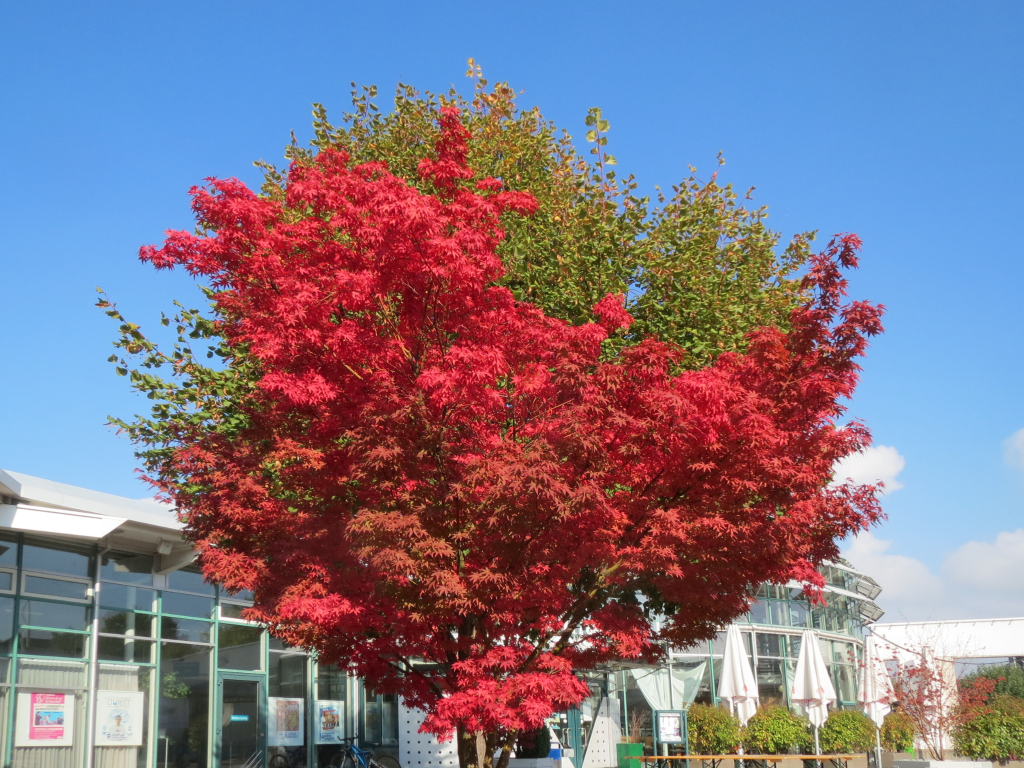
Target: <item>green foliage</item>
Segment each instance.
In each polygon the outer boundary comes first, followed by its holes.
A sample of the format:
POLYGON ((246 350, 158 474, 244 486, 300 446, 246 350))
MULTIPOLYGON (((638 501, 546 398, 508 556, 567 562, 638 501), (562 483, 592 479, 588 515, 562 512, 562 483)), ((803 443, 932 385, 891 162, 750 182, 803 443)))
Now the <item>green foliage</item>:
POLYGON ((823 753, 851 754, 868 752, 875 747, 875 725, 863 712, 856 710, 833 710, 819 732, 820 744, 823 753))
MULTIPOLYGON (((650 334, 688 349, 683 366, 699 369, 724 352, 744 350, 746 333, 765 324, 787 328, 790 309, 806 298, 795 276, 807 258, 813 233, 798 234, 783 248, 778 233, 767 228, 765 207, 746 208, 730 185, 717 183, 717 172, 703 182, 695 171, 652 208, 649 198, 638 195, 635 178, 615 175, 616 159, 606 152, 610 122, 594 107, 586 117, 590 157, 579 154, 569 134, 544 119, 537 108, 520 109, 515 92, 506 82, 491 86, 471 60, 472 98, 463 97, 453 88, 441 96, 399 84, 390 113, 376 105, 377 87, 352 88, 352 110, 344 114, 341 127, 330 124, 323 105, 314 105, 314 138, 308 148, 293 142, 286 152, 287 159, 303 164, 327 146, 345 149, 355 163, 382 162, 412 185, 432 192, 432 182, 419 176, 418 164, 433 153, 440 106, 456 105, 471 136, 469 162, 477 178, 498 177, 507 190, 528 191, 538 199, 538 212, 527 217, 509 213, 502 219, 507 235, 498 250, 507 271, 501 281, 521 299, 536 303, 549 315, 575 323, 590 322, 594 305, 608 293, 626 294, 635 325, 605 342, 608 356, 650 334)), ((150 477, 173 478, 168 459, 185 434, 201 430, 231 439, 247 426, 251 414, 245 409, 262 376, 259 364, 242 348, 230 348, 219 335, 218 321, 206 311, 177 304, 177 313, 160 321, 176 332, 172 350, 164 352, 102 294, 98 306, 119 323, 118 351, 109 358, 120 375, 129 377, 133 388, 153 401, 150 414, 131 421, 111 416, 110 422, 132 439, 150 477)), ((265 175, 262 193, 273 198, 285 195, 283 174, 270 163, 258 161, 265 175)))
POLYGON ((744 728, 742 740, 747 753, 754 754, 772 754, 805 753, 812 743, 809 721, 795 715, 786 707, 770 705, 759 708, 744 728))
POLYGON ((966 676, 960 681, 962 686, 972 684, 975 680, 982 679, 995 680, 996 684, 994 690, 995 694, 1008 696, 1024 700, 1024 668, 1014 664, 1001 665, 981 668, 976 672, 966 676))
POLYGON ((694 754, 710 755, 715 754, 729 754, 735 752, 740 743, 741 727, 738 719, 725 709, 704 704, 693 704, 688 710, 689 753, 694 754))
MULTIPOLYGON (((342 126, 331 125, 323 105, 314 105, 315 138, 307 149, 293 143, 286 155, 303 163, 327 146, 345 149, 355 162, 385 162, 394 173, 425 192, 433 192, 431 181, 418 177, 417 165, 432 153, 440 106, 453 105, 461 109, 463 124, 471 133, 469 163, 478 179, 498 177, 506 189, 529 192, 538 198, 539 210, 531 217, 505 216, 506 238, 499 250, 507 271, 502 281, 520 298, 537 304, 548 314, 577 324, 592 320, 592 307, 607 293, 629 294, 628 308, 637 322, 623 341, 628 343, 652 334, 678 343, 690 351, 689 366, 700 367, 723 352, 744 348, 746 333, 762 325, 786 325, 792 305, 803 298, 794 275, 807 258, 813 233, 801 233, 780 251, 780 236, 766 227, 767 208, 746 208, 730 185, 719 185, 716 173, 703 182, 694 170, 652 209, 649 198, 638 195, 635 177, 616 176, 617 160, 606 152, 610 123, 596 107, 585 117, 590 158, 578 154, 570 135, 544 119, 537 108, 520 109, 515 92, 506 82, 489 87, 477 65, 469 60, 475 93, 468 100, 453 88, 441 96, 399 84, 392 111, 385 113, 375 104, 376 87, 352 88, 353 110, 344 114, 342 126)), ((266 175, 264 194, 283 195, 282 174, 266 162, 259 163, 266 175)))
POLYGON ((1007 694, 992 696, 988 706, 979 708, 977 713, 963 718, 953 732, 954 748, 958 754, 974 759, 1000 761, 1024 759, 1024 700, 1007 694))
POLYGON ((544 758, 548 756, 551 750, 550 733, 546 725, 531 732, 521 734, 517 742, 516 753, 516 758, 544 758))
POLYGON ((883 749, 887 751, 898 753, 910 753, 913 749, 914 735, 915 731, 911 718, 904 713, 897 710, 891 712, 884 718, 880 736, 883 749))

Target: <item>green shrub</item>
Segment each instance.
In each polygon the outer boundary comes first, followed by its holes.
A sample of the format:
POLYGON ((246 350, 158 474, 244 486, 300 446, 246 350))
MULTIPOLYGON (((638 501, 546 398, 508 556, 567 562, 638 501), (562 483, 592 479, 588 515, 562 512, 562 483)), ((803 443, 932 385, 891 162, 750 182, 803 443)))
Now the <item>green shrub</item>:
POLYGON ((996 697, 991 706, 984 709, 978 714, 965 720, 953 731, 953 742, 956 752, 963 756, 975 759, 1001 761, 1021 759, 1024 755, 1024 707, 1017 698, 1008 697, 996 697))
POLYGON ((770 754, 803 753, 810 748, 812 741, 809 724, 806 720, 795 715, 788 709, 780 706, 770 705, 760 708, 748 722, 743 732, 743 740, 745 751, 751 754, 770 754))
POLYGON ((905 713, 898 711, 892 711, 884 718, 881 730, 881 745, 886 751, 898 753, 912 753, 915 731, 912 721, 905 713))
POLYGON ((689 753, 702 755, 729 754, 735 752, 740 742, 741 730, 738 719, 726 710, 704 704, 692 704, 688 710, 689 753))
POLYGON ((546 758, 549 754, 551 750, 550 734, 546 725, 534 731, 524 733, 519 736, 516 747, 516 756, 520 758, 546 758))
POLYGON ((837 710, 830 713, 828 718, 820 730, 820 745, 823 753, 847 754, 852 753, 867 753, 875 747, 875 724, 860 710, 837 710))
POLYGON ((961 686, 968 685, 980 678, 996 680, 994 694, 1024 699, 1024 669, 1015 664, 1006 664, 997 666, 985 667, 963 678, 960 682, 961 686))

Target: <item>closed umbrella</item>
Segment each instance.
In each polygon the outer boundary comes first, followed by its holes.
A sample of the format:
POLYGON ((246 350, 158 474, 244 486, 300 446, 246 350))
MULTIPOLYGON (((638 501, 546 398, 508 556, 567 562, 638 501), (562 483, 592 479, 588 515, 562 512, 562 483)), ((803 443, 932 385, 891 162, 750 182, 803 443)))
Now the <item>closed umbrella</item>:
POLYGON ((746 652, 741 634, 736 625, 731 625, 726 632, 725 652, 718 690, 719 698, 727 702, 731 712, 745 725, 757 710, 758 702, 758 691, 750 660, 746 652))
POLYGON ((790 693, 791 701, 803 705, 808 718, 814 727, 815 745, 815 753, 820 755, 819 729, 825 722, 828 716, 828 705, 836 703, 837 697, 828 670, 822 657, 817 639, 812 630, 803 630, 801 648, 790 693))
POLYGON ((864 655, 857 696, 857 701, 876 726, 876 768, 881 768, 881 755, 880 732, 885 717, 891 710, 891 703, 894 697, 894 691, 890 677, 882 659, 874 635, 869 635, 865 642, 864 655))

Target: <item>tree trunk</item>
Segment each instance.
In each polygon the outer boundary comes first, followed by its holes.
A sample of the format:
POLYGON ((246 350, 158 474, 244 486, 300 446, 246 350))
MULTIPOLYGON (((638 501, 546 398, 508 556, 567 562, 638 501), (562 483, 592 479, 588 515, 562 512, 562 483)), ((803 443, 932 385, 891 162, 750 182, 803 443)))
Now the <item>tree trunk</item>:
POLYGON ((456 735, 459 764, 460 768, 492 768, 490 756, 486 754, 486 744, 482 733, 467 730, 460 727, 457 731, 456 735))
POLYGON ((459 764, 460 768, 507 768, 514 741, 514 733, 503 738, 496 733, 475 732, 459 728, 456 735, 459 764), (500 752, 499 758, 495 762, 494 757, 495 752, 500 752))

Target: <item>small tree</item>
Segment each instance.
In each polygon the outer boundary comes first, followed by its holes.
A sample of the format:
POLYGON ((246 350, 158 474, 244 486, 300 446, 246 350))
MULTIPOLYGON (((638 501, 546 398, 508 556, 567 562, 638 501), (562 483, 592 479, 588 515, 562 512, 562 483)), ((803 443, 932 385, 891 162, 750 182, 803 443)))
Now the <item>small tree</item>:
MULTIPOLYGON (((842 268, 855 266, 859 239, 842 235, 813 259, 797 287, 784 282, 762 225, 729 215, 729 195, 690 189, 660 235, 637 238, 631 201, 612 204, 600 116, 590 115, 599 168, 582 181, 522 156, 538 126, 512 133, 526 143, 481 154, 500 163, 501 179, 473 169, 475 123, 450 104, 437 109, 377 123, 365 107, 347 133, 319 125, 315 151, 296 151, 286 174, 270 169, 262 196, 231 179, 192 191, 199 232, 170 232, 163 246, 143 248, 142 258, 160 268, 180 267, 207 281, 212 317, 189 309, 175 318, 180 345, 167 356, 104 300, 103 306, 122 322, 119 348, 142 357, 130 380, 156 402, 151 417, 121 424, 139 444, 152 482, 178 504, 207 574, 229 590, 252 589, 256 605, 245 614, 293 645, 315 649, 325 663, 345 664, 377 691, 401 693, 407 703, 427 710, 424 727, 446 739, 455 730, 462 768, 507 760, 517 736, 588 694, 573 672, 612 658, 655 659, 663 643, 687 646, 746 611, 752 583, 793 579, 821 585, 815 564, 838 554, 836 540, 879 519, 873 487, 831 486, 833 463, 869 442, 863 426, 835 424, 853 390, 868 336, 880 331, 880 307, 846 302, 842 268), (532 284, 530 270, 578 258, 601 268, 532 284), (728 334, 715 324, 716 299, 686 301, 715 289, 736 299, 728 334), (637 334, 623 294, 635 284, 651 306, 633 304, 647 331, 637 334), (665 259, 622 265, 611 255, 656 247, 665 259), (189 345, 210 338, 219 365, 204 365, 189 345), (749 327, 742 298, 767 327, 749 327), (605 267, 635 276, 634 284, 606 276, 605 267), (675 263, 676 278, 645 285, 675 263), (375 138, 395 157, 374 159, 375 138), (165 365, 182 381, 152 374, 165 365), (587 242, 558 240, 567 231, 587 242)), ((505 140, 480 128, 481 144, 505 140)))
POLYGON ((919 649, 910 660, 898 662, 893 681, 895 699, 900 711, 912 722, 916 736, 932 760, 944 760, 946 748, 952 745, 953 732, 963 723, 975 717, 985 705, 996 682, 981 677, 963 686, 957 684, 953 662, 937 658, 927 649, 919 649))
POLYGON ((746 751, 752 754, 769 754, 802 753, 811 748, 812 738, 809 722, 791 712, 788 708, 776 705, 770 705, 759 708, 749 721, 743 731, 742 740, 746 751))
POLYGON ((707 755, 720 754, 731 754, 737 750, 741 739, 741 727, 738 719, 725 709, 705 704, 692 704, 688 710, 688 728, 689 750, 691 754, 707 755))
POLYGON ((875 746, 875 724, 860 710, 833 710, 829 715, 825 723, 820 730, 820 743, 822 751, 826 753, 862 753, 871 751, 875 746))

